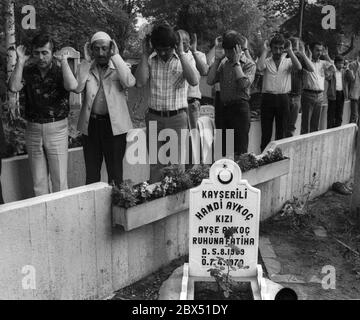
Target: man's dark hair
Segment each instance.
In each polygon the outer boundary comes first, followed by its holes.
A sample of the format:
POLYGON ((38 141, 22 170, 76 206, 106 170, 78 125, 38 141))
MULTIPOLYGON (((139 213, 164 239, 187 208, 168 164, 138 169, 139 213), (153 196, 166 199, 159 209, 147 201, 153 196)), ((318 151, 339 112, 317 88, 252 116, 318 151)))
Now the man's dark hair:
POLYGON ((154 48, 161 47, 168 47, 175 48, 175 47, 177 43, 177 38, 176 34, 172 28, 168 25, 166 24, 163 24, 155 26, 151 34, 151 41, 152 45, 154 48))
POLYGON ((48 43, 50 43, 50 45, 52 52, 55 52, 56 50, 56 44, 54 40, 49 33, 40 33, 33 38, 31 43, 32 49, 43 47, 48 43))
POLYGON ((340 62, 344 62, 344 60, 345 60, 343 56, 339 55, 337 55, 334 60, 334 63, 340 62))
POLYGON ((316 42, 312 42, 310 45, 310 50, 314 50, 315 46, 319 45, 317 46, 323 46, 323 43, 319 41, 314 41, 316 42))
POLYGON ((237 32, 233 30, 228 30, 230 31, 226 31, 223 35, 223 40, 222 45, 224 49, 232 49, 236 47, 236 45, 244 46, 244 38, 237 32))
POLYGON ((272 47, 274 45, 285 45, 285 39, 283 35, 281 34, 277 34, 271 39, 270 43, 270 47, 272 47))

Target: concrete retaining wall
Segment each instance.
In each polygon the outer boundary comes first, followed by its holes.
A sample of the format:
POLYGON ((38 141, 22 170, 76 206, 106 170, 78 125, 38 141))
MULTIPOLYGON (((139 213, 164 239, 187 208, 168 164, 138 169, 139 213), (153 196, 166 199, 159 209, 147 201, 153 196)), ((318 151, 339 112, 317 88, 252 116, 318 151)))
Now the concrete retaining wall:
MULTIPOLYGON (((58 193, 12 203, 0 206, 0 299, 93 299, 105 297, 115 291, 140 279, 188 252, 188 212, 185 211, 128 232, 111 228, 111 189, 105 182, 58 193)), ((265 219, 281 208, 282 204, 293 196, 301 194, 303 186, 310 181, 312 175, 315 171, 319 177, 320 185, 315 195, 325 192, 334 181, 347 181, 352 175, 355 152, 356 125, 348 125, 340 128, 327 130, 274 142, 270 147, 280 146, 291 160, 289 174, 257 186, 262 191, 261 206, 261 220, 265 219)))
POLYGON ((116 290, 136 281, 187 252, 187 231, 187 212, 183 212, 154 223, 129 232, 111 228, 111 188, 103 182, 58 193, 12 203, 0 207, 0 299, 91 299, 104 298, 116 290))
MULTIPOLYGON (((12 158, 3 159, 3 166, 1 179, 2 183, 4 199, 6 203, 26 199, 33 197, 32 181, 27 156, 20 156, 12 158)), ((69 188, 79 187, 85 184, 85 169, 82 148, 69 149, 69 163, 68 174, 69 188)), ((145 165, 130 165, 124 159, 124 179, 129 179, 136 183, 146 181, 149 177, 149 168, 145 165)), ((261 126, 260 121, 255 121, 251 123, 249 135, 249 152, 260 153, 261 131, 261 126)), ((348 123, 350 116, 350 103, 347 101, 344 108, 343 124, 348 123)), ((327 107, 323 106, 321 117, 321 129, 326 128, 326 119, 327 107)), ((107 182, 107 175, 105 165, 103 165, 102 172, 102 177, 101 181, 107 182)), ((299 136, 301 123, 301 118, 299 115, 296 127, 297 129, 295 134, 299 136)), ((274 135, 272 139, 274 140, 274 135)))
MULTIPOLYGON (((6 203, 30 198, 34 196, 33 189, 33 184, 28 161, 28 155, 4 159, 2 165, 3 165, 1 178, 3 190, 4 199, 6 203)), ((85 184, 85 166, 82 147, 69 150, 68 173, 68 180, 69 188, 76 188, 85 184)), ((131 165, 124 160, 124 179, 129 179, 136 183, 146 181, 149 177, 149 169, 147 165, 131 165)), ((101 181, 107 182, 107 175, 105 163, 103 163, 101 178, 101 181)))
POLYGON ((338 128, 326 130, 273 142, 269 144, 268 148, 280 147, 285 155, 291 158, 289 174, 266 184, 261 186, 262 194, 262 219, 269 217, 280 209, 286 200, 290 200, 294 196, 298 196, 304 193, 304 185, 308 184, 312 179, 315 172, 319 182, 317 189, 313 191, 313 196, 317 196, 322 194, 328 190, 332 185, 336 181, 344 182, 349 180, 353 174, 356 151, 356 142, 357 126, 354 124, 349 124, 338 128))

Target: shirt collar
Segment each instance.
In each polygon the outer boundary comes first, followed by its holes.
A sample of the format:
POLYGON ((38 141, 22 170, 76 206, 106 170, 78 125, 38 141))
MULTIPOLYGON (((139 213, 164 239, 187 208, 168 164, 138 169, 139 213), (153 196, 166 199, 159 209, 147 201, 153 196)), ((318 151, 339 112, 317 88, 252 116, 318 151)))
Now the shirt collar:
MULTIPOLYGON (((288 53, 283 53, 280 58, 280 63, 286 58, 287 54, 288 53)), ((271 56, 271 60, 275 63, 275 62, 273 58, 273 56, 271 56)))
MULTIPOLYGON (((57 73, 56 66, 57 68, 56 62, 52 61, 52 62, 45 76, 45 77, 49 75, 50 74, 55 74, 57 73)), ((40 70, 36 64, 33 65, 34 69, 33 71, 40 75, 41 75, 41 74, 40 70)))

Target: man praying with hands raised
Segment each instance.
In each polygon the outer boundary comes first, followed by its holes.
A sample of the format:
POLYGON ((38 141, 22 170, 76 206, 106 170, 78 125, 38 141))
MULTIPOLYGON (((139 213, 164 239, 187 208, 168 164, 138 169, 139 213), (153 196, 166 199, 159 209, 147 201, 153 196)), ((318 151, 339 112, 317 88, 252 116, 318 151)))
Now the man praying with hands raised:
POLYGON ((226 144, 225 137, 226 139, 225 129, 234 129, 234 146, 235 160, 242 154, 247 152, 249 139, 248 135, 250 128, 250 109, 249 105, 250 93, 250 87, 255 78, 256 66, 252 59, 247 58, 243 50, 247 43, 246 38, 242 36, 236 31, 230 30, 223 35, 222 41, 222 45, 218 44, 215 50, 215 61, 210 68, 207 81, 210 86, 220 82, 220 93, 221 107, 216 110, 217 114, 216 116, 219 129, 222 129, 223 151, 226 144))

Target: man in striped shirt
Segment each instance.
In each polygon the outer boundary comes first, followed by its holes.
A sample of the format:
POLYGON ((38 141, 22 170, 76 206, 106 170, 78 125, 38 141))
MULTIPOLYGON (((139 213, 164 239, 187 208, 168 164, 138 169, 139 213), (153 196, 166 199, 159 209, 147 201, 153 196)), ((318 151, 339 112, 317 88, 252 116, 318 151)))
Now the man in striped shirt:
POLYGON ((136 71, 137 86, 140 87, 150 84, 150 105, 146 118, 147 132, 150 166, 150 181, 151 183, 161 180, 161 170, 162 165, 171 164, 180 164, 184 168, 185 163, 180 159, 185 159, 184 155, 185 151, 181 146, 181 130, 188 130, 187 108, 188 104, 187 98, 189 85, 196 86, 198 83, 198 74, 196 68, 195 61, 187 56, 184 51, 181 35, 177 35, 170 26, 163 24, 155 27, 152 32, 150 42, 144 40, 142 59, 136 71), (155 159, 151 141, 149 134, 156 129, 153 128, 156 127, 157 141, 157 152, 164 143, 160 140, 170 136, 169 132, 163 131, 159 137, 159 134, 162 130, 171 129, 176 133, 176 138, 171 136, 170 145, 170 152, 169 161, 166 159, 158 159, 158 152, 155 159), (177 146, 172 146, 177 137, 177 146), (177 153, 173 150, 177 147, 177 153))

